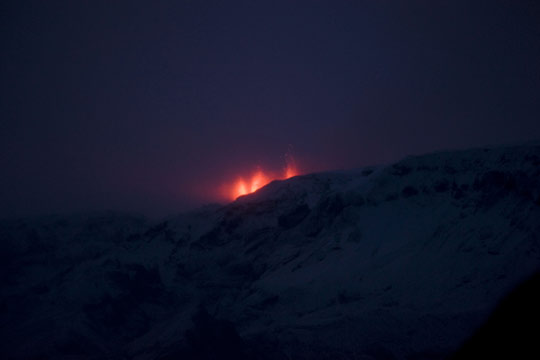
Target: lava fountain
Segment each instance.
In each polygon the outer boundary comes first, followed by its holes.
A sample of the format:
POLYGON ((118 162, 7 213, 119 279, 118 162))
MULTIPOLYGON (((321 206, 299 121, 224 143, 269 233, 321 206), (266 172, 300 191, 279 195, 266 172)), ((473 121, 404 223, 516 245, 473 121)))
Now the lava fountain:
POLYGON ((298 168, 294 159, 290 154, 285 155, 286 165, 281 174, 274 174, 270 172, 266 172, 260 167, 249 177, 239 177, 232 187, 229 187, 230 189, 228 196, 230 199, 235 200, 240 196, 252 193, 274 180, 284 180, 300 174, 298 168))

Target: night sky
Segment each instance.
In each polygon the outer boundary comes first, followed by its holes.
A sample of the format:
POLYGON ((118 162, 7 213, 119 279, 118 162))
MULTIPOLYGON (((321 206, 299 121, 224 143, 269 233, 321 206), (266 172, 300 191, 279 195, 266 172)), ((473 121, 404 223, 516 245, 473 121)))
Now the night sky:
POLYGON ((258 166, 275 171, 284 166, 284 154, 292 148, 302 172, 349 168, 391 162, 412 154, 540 139, 540 2, 528 1, 220 1, 146 1, 2 1, 0 8, 0 216, 6 217, 112 209, 163 215, 219 200, 218 187, 258 166))

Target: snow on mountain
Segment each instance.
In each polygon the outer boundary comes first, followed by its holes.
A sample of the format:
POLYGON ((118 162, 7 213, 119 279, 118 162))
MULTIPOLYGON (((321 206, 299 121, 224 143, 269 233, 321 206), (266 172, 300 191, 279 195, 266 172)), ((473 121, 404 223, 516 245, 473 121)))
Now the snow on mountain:
POLYGON ((111 214, 3 221, 0 226, 2 290, 0 320, 3 358, 141 359, 228 358, 297 359, 442 358, 452 353, 480 326, 504 295, 540 268, 540 143, 439 153, 407 158, 393 165, 307 175, 275 182, 226 206, 211 206, 156 223, 132 216, 111 214))

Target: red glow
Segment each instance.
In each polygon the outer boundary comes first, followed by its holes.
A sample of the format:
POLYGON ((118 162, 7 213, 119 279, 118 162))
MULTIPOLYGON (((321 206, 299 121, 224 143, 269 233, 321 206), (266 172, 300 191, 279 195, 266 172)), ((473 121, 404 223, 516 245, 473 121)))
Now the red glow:
POLYGON ((300 174, 297 166, 292 156, 286 154, 286 166, 283 170, 282 174, 273 174, 270 172, 265 172, 262 168, 258 168, 250 177, 239 177, 232 187, 228 187, 229 189, 227 196, 233 200, 237 199, 240 196, 252 193, 256 191, 274 180, 280 180, 287 179, 300 174))
POLYGON ((298 166, 297 168, 296 162, 293 157, 292 155, 288 154, 285 155, 286 162, 285 175, 285 179, 291 178, 291 177, 299 175, 298 166))
POLYGON ((237 195, 237 197, 248 193, 246 185, 243 179, 239 179, 234 190, 237 195))

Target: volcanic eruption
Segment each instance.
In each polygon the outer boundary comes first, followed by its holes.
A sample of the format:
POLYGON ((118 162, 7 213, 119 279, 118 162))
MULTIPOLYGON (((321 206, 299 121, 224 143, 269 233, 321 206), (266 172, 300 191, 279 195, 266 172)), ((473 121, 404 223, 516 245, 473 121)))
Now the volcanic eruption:
POLYGON ((300 174, 298 167, 294 158, 290 153, 285 155, 285 160, 286 164, 282 171, 277 173, 265 170, 260 166, 249 176, 239 176, 232 186, 227 186, 227 197, 232 200, 236 200, 238 197, 252 193, 274 180, 284 180, 296 176, 300 174))

